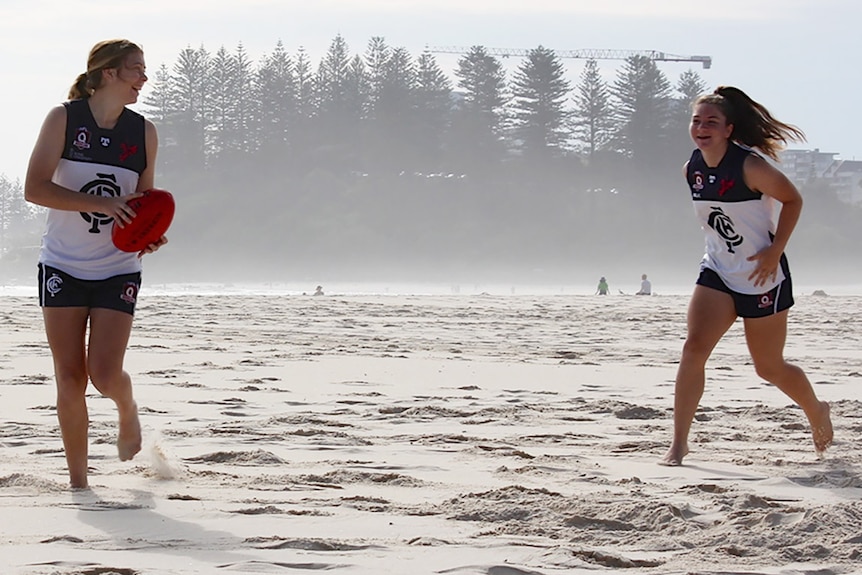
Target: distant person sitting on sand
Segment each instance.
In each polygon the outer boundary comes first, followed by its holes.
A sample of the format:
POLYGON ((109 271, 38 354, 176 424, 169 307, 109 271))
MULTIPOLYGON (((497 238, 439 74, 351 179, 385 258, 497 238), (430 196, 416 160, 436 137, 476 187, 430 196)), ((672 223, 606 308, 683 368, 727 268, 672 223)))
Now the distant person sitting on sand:
POLYGON ((651 295, 651 282, 647 278, 647 274, 642 274, 642 280, 640 290, 635 295, 651 295))
POLYGON ((608 295, 609 291, 609 287, 606 279, 603 275, 599 281, 596 293, 598 295, 608 295))
POLYGON ((322 286, 318 285, 315 290, 314 294, 312 295, 317 296, 323 296, 324 294, 322 286))

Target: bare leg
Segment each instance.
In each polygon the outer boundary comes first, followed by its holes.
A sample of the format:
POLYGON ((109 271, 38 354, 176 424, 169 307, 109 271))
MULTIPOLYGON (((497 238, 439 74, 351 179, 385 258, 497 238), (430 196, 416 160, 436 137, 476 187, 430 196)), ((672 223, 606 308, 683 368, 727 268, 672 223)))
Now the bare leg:
POLYGON ((749 318, 744 320, 746 340, 758 375, 776 386, 802 408, 809 422, 816 451, 820 454, 827 449, 833 438, 833 430, 829 413, 829 403, 819 401, 806 375, 800 368, 785 361, 783 351, 786 339, 787 310, 776 314, 762 318, 749 318))
POLYGON ((57 411, 71 486, 75 488, 86 488, 88 484, 87 476, 88 466, 88 426, 89 422, 85 395, 88 379, 84 342, 88 315, 88 309, 79 307, 51 308, 45 307, 43 313, 47 339, 53 356, 57 394, 57 411))
POLYGON ((687 337, 684 344, 675 382, 674 411, 674 431, 672 443, 660 464, 673 466, 681 465, 683 459, 688 453, 688 434, 705 387, 705 365, 714 347, 734 322, 736 318, 735 308, 730 295, 720 291, 697 285, 690 301, 687 319, 687 337))
POLYGON ((141 431, 136 404, 134 400, 130 375, 123 368, 124 357, 132 326, 133 316, 114 310, 96 308, 91 310, 90 335, 87 360, 91 381, 100 393, 114 401, 118 410, 119 429, 117 443, 119 458, 124 461, 132 459, 141 449, 141 431))

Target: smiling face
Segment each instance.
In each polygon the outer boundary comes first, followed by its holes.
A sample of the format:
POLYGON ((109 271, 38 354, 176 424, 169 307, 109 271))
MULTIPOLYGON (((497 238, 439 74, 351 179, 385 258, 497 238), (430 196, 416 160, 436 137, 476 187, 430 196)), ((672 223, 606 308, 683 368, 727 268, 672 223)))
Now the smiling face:
POLYGON ((110 82, 114 90, 117 90, 120 97, 124 99, 127 104, 135 103, 144 84, 148 79, 146 72, 146 66, 143 53, 138 50, 129 54, 118 68, 106 70, 110 82))
POLYGON ((696 105, 691 118, 690 133, 692 140, 701 151, 713 151, 723 153, 727 146, 728 141, 733 131, 733 124, 729 124, 726 117, 719 106, 704 102, 696 105))

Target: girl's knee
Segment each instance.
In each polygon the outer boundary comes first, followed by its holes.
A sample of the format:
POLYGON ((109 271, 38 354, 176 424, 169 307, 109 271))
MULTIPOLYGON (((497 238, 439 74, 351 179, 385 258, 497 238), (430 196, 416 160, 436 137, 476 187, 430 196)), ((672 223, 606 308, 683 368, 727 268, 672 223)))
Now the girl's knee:
POLYGON ((756 374, 761 378, 772 383, 782 380, 791 367, 782 360, 777 361, 765 361, 755 362, 754 366, 756 374))
POLYGON ((95 388, 103 395, 111 398, 121 391, 123 387, 129 379, 128 375, 121 369, 111 368, 104 368, 102 369, 97 368, 91 369, 90 376, 90 380, 95 388))
POLYGON ((77 397, 85 394, 88 381, 88 376, 86 372, 76 371, 60 370, 56 372, 55 377, 58 396, 63 397, 77 397))
POLYGON ((711 353, 714 346, 709 342, 696 338, 688 337, 683 346, 681 361, 689 362, 706 363, 711 353))

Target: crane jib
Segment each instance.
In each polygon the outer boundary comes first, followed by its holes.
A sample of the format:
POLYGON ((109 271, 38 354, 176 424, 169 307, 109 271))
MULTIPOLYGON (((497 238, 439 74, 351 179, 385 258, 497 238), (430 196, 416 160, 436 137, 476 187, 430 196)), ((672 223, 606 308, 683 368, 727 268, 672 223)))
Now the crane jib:
MULTIPOLYGON (((592 59, 614 59, 623 60, 636 56, 645 57, 657 61, 680 62, 699 62, 705 70, 711 67, 712 60, 711 56, 697 55, 678 55, 652 50, 593 49, 581 49, 579 50, 552 50, 559 58, 592 59)), ((530 55, 531 49, 505 48, 494 48, 482 47, 487 54, 506 58, 511 56, 524 57, 530 55)), ((426 46, 426 51, 432 53, 465 54, 469 53, 471 49, 466 47, 452 46, 426 46)))

